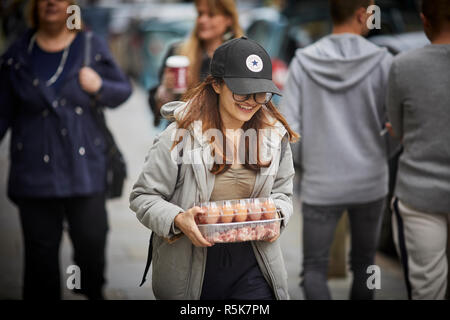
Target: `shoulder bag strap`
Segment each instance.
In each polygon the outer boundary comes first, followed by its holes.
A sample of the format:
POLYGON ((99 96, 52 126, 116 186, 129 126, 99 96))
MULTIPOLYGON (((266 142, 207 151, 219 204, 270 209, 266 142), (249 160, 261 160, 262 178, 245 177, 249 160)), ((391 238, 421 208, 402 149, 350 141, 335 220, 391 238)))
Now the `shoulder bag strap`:
MULTIPOLYGON (((96 98, 93 96, 91 96, 91 111, 94 119, 97 124, 102 131, 107 145, 108 153, 112 153, 115 152, 116 146, 112 135, 108 127, 107 127, 105 118, 102 109, 96 105, 96 98)), ((85 41, 84 52, 83 67, 89 67, 91 62, 92 39, 93 35, 92 31, 87 31, 85 34, 85 41)))

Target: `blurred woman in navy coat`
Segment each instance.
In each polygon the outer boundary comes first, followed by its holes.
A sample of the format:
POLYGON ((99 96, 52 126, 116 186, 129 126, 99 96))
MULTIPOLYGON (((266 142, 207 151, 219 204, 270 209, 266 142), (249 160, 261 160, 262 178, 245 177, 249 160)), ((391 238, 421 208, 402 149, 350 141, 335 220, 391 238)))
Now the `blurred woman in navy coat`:
POLYGON ((30 21, 33 28, 10 47, 0 60, 0 141, 4 136, 7 130, 11 129, 10 157, 11 161, 8 190, 8 196, 19 208, 25 247, 23 298, 61 299, 59 261, 59 249, 63 228, 63 221, 66 220, 74 249, 74 260, 81 270, 81 289, 77 292, 84 293, 89 299, 103 299, 105 259, 105 246, 108 227, 105 200, 106 165, 105 154, 106 144, 101 130, 92 115, 91 98, 96 97, 96 107, 117 107, 131 95, 131 84, 114 62, 106 44, 96 36, 91 37, 91 67, 83 67, 86 34, 77 30, 69 30, 66 25, 68 5, 74 4, 74 0, 31 0, 30 5, 30 21))

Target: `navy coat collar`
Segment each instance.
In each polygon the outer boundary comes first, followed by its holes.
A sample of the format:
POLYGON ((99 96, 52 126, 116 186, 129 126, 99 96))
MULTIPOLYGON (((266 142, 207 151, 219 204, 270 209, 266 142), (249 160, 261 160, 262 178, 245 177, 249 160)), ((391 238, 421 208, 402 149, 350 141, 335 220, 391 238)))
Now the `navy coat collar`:
MULTIPOLYGON (((34 73, 31 66, 31 55, 29 51, 29 48, 32 36, 34 35, 37 30, 31 29, 26 32, 22 38, 18 41, 16 49, 13 50, 12 54, 15 60, 17 60, 28 75, 30 80, 33 81, 38 78, 34 73)), ((64 87, 64 85, 74 77, 78 77, 79 70, 81 69, 84 59, 84 50, 86 34, 84 32, 80 32, 76 37, 82 37, 81 54, 76 54, 76 58, 74 63, 67 67, 71 68, 68 71, 63 84, 61 85, 60 92, 64 87)), ((38 86, 40 92, 43 97, 50 107, 53 102, 58 98, 55 92, 52 87, 48 87, 41 81, 39 81, 38 86)), ((56 109, 49 107, 53 112, 56 109)))

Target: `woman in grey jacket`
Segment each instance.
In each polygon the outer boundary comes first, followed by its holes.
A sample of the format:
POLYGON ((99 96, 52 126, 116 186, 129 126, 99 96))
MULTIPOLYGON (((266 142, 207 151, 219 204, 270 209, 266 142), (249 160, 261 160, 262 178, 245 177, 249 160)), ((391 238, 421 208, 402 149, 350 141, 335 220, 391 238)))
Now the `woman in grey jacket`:
POLYGON ((292 212, 292 195, 294 171, 289 141, 295 141, 299 136, 289 128, 286 121, 270 101, 272 94, 281 94, 271 80, 271 62, 267 52, 254 41, 243 37, 226 42, 215 51, 211 64, 211 76, 185 96, 186 103, 176 102, 164 106, 162 112, 173 116, 176 121, 156 138, 147 158, 144 168, 130 196, 130 206, 142 223, 153 231, 153 290, 157 299, 288 299, 287 278, 281 251, 277 237, 264 241, 218 244, 212 245, 202 236, 194 220, 202 211, 193 203, 239 198, 272 197, 283 218, 281 229, 285 227, 292 212))

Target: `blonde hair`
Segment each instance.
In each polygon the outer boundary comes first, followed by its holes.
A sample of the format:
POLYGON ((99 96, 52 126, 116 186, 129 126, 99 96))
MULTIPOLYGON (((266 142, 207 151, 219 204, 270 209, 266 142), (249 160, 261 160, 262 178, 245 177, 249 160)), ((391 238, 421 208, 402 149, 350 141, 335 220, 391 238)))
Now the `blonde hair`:
MULTIPOLYGON (((39 0, 30 0, 28 4, 27 11, 27 18, 29 26, 33 29, 38 29, 39 27, 39 20, 37 8, 37 4, 39 0)), ((67 0, 70 6, 71 5, 77 5, 77 0, 67 0)))
MULTIPOLYGON (((197 22, 188 40, 182 44, 178 51, 178 54, 186 56, 189 58, 190 64, 189 70, 190 74, 190 79, 188 85, 191 88, 197 85, 200 81, 200 70, 203 50, 201 40, 197 37, 198 29, 197 22)), ((235 37, 240 37, 244 35, 243 31, 239 23, 238 11, 234 0, 195 0, 196 7, 198 7, 201 1, 206 1, 208 6, 212 13, 217 14, 221 14, 231 18, 231 31, 235 37)))

